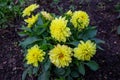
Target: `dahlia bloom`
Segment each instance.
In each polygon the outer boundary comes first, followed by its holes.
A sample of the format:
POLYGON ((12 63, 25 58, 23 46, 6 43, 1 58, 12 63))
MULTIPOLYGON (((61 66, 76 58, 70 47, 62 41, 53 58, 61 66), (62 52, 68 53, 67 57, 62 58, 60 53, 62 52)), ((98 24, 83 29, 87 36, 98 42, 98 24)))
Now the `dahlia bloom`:
POLYGON ((35 15, 36 16, 32 15, 32 17, 24 20, 27 24, 28 22, 28 26, 26 27, 31 28, 32 26, 38 19, 39 14, 35 15))
POLYGON ((36 4, 31 4, 31 5, 25 8, 22 13, 24 14, 21 16, 25 17, 26 16, 30 16, 31 15, 31 11, 32 12, 40 6, 36 4))
POLYGON ((80 30, 80 31, 87 27, 89 25, 89 21, 90 21, 89 17, 87 13, 83 11, 76 11, 73 13, 73 17, 72 15, 71 21, 75 28, 79 28, 77 29, 80 30))
POLYGON ((72 61, 72 57, 71 59, 72 53, 72 49, 69 47, 65 45, 63 45, 57 44, 59 45, 55 46, 56 47, 52 49, 49 53, 50 60, 56 67, 61 68, 62 67, 63 68, 67 66, 69 66, 69 65, 72 61))
POLYGON ((50 30, 51 36, 55 39, 60 42, 66 42, 66 38, 67 38, 71 35, 70 28, 67 27, 67 20, 64 19, 66 18, 58 17, 60 18, 56 18, 53 20, 52 21, 50 26, 50 30))
POLYGON ((41 11, 42 16, 47 20, 51 20, 50 21, 54 19, 51 15, 51 14, 45 11, 41 11))
POLYGON ((91 58, 92 57, 95 55, 96 51, 96 44, 92 42, 89 40, 85 42, 81 41, 80 42, 80 43, 77 48, 74 49, 74 57, 75 57, 79 60, 85 61, 89 61, 91 58))
POLYGON ((39 49, 39 46, 38 45, 34 45, 34 46, 27 50, 28 52, 26 56, 27 64, 31 64, 36 67, 38 67, 38 62, 42 62, 44 60, 45 52, 43 50, 39 49))

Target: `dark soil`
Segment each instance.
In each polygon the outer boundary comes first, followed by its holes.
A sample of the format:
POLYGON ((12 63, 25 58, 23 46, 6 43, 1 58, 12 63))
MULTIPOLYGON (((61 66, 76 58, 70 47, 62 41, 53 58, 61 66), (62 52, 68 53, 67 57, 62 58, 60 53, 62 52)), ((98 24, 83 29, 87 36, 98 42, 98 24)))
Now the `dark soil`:
MULTIPOLYGON (((118 14, 119 16, 118 12, 115 11, 115 7, 114 7, 120 0, 93 0, 90 2, 82 2, 84 3, 80 4, 79 0, 73 0, 74 2, 69 1, 71 0, 62 0, 57 4, 52 4, 55 6, 51 6, 49 5, 53 2, 50 0, 46 0, 40 1, 38 0, 37 3, 40 4, 40 9, 44 9, 50 12, 55 12, 56 14, 60 14, 58 9, 56 6, 64 7, 63 8, 64 12, 65 11, 69 10, 69 6, 72 5, 75 7, 75 10, 83 10, 87 12, 90 16, 91 21, 90 24, 94 26, 97 26, 98 31, 98 35, 97 37, 105 41, 105 44, 101 45, 104 50, 105 51, 98 51, 94 58, 95 62, 96 60, 100 66, 99 70, 98 70, 94 72, 88 69, 86 70, 86 74, 84 78, 86 80, 120 80, 120 36, 118 35, 117 34, 117 28, 120 24, 120 19, 117 18, 118 14)), ((18 26, 16 27, 12 27, 4 29, 0 29, 0 70, 0 80, 21 80, 21 76, 24 69, 23 66, 23 57, 21 53, 21 49, 18 45, 18 42, 21 40, 16 31, 18 26)), ((20 25, 19 23, 16 25, 20 25)), ((86 1, 88 0, 83 0, 86 1)))
POLYGON ((21 50, 19 46, 18 45, 18 41, 20 40, 19 35, 18 37, 16 30, 15 32, 15 28, 7 28, 5 29, 0 29, 0 80, 21 80, 21 76, 23 69, 23 64, 22 60, 23 62, 23 57, 20 50, 21 50))

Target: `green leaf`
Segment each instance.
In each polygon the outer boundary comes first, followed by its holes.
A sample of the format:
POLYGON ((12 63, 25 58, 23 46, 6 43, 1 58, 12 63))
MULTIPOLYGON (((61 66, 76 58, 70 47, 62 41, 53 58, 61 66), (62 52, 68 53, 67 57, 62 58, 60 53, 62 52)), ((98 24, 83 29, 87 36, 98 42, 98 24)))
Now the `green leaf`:
POLYGON ((85 41, 89 39, 90 39, 94 38, 97 34, 97 31, 95 27, 89 27, 82 32, 81 31, 81 35, 80 33, 78 37, 80 39, 83 39, 85 41))
POLYGON ((120 3, 118 2, 115 6, 115 8, 116 12, 120 12, 120 3))
POLYGON ((79 73, 76 71, 72 71, 71 74, 71 76, 76 78, 79 77, 79 73))
POLYGON ((26 63, 24 63, 24 67, 26 68, 30 66, 26 63))
POLYGON ((43 39, 40 44, 40 48, 43 50, 48 50, 49 46, 49 44, 48 44, 46 39, 43 39))
POLYGON ((58 68, 54 69, 55 74, 56 74, 60 76, 64 76, 65 70, 62 68, 58 68))
POLYGON ((22 80, 25 80, 26 76, 28 72, 28 70, 25 70, 22 75, 22 80))
POLYGON ((47 30, 45 29, 47 28, 42 28, 42 30, 41 28, 37 34, 40 35, 47 30))
POLYGON ((39 16, 37 24, 39 25, 43 25, 43 22, 41 17, 39 16))
POLYGON ((96 71, 99 67, 99 65, 94 61, 90 61, 87 63, 85 63, 91 70, 96 71))
POLYGON ((88 30, 88 32, 86 34, 88 38, 92 38, 96 36, 97 34, 97 30, 95 29, 90 29, 92 30, 88 30))
POLYGON ((33 66, 28 67, 30 68, 28 71, 29 76, 32 76, 33 72, 33 66))
POLYGON ((70 67, 67 67, 65 71, 64 77, 68 76, 68 74, 69 76, 71 72, 70 67))
POLYGON ((50 68, 51 64, 50 60, 49 59, 45 62, 44 67, 45 71, 46 71, 50 68))
POLYGON ((63 77, 61 77, 59 78, 54 80, 65 80, 65 78, 63 77))
POLYGON ((43 44, 39 47, 43 50, 47 50, 48 49, 48 45, 47 44, 43 44))
POLYGON ((118 35, 120 35, 120 27, 119 25, 117 31, 118 35))
POLYGON ((97 48, 101 50, 105 50, 103 48, 98 45, 97 44, 97 48))
POLYGON ((62 14, 63 12, 63 7, 57 6, 58 11, 62 14))
POLYGON ((23 32, 18 32, 18 35, 22 37, 26 36, 26 32, 22 31, 23 32))
POLYGON ((20 28, 20 29, 24 31, 28 31, 31 32, 31 29, 27 27, 23 26, 20 28))
POLYGON ((27 69, 23 71, 22 78, 22 80, 25 80, 26 77, 28 72, 31 68, 32 67, 28 67, 27 69))
POLYGON ((1 11, 0 10, 0 15, 1 17, 0 18, 5 16, 5 14, 1 11))
POLYGON ((29 45, 41 39, 37 39, 36 37, 29 37, 24 40, 25 41, 20 42, 20 45, 25 48, 29 45))
POLYGON ((105 44, 105 40, 104 42, 103 40, 96 38, 91 39, 94 40, 96 44, 101 44, 99 43, 105 44))
POLYGON ((85 68, 83 63, 80 63, 78 66, 78 68, 79 72, 83 75, 85 75, 85 68))
POLYGON ((66 43, 74 46, 79 46, 77 45, 81 42, 77 41, 73 41, 75 42, 66 43))
POLYGON ((33 74, 37 74, 37 73, 39 69, 39 67, 34 67, 33 70, 33 74))
POLYGON ((72 80, 74 79, 70 76, 68 76, 67 80, 72 80))
POLYGON ((58 4, 60 1, 61 0, 53 0, 54 3, 58 4))
POLYGON ((102 40, 97 38, 92 38, 94 39, 90 39, 92 40, 97 44, 97 48, 101 50, 105 50, 103 48, 98 45, 99 44, 105 44, 105 41, 102 40))
POLYGON ((50 72, 48 71, 44 71, 43 73, 38 76, 38 80, 49 80, 49 78, 50 72))
POLYGON ((46 34, 49 34, 45 32, 47 32, 48 27, 47 29, 49 22, 47 22, 42 25, 35 25, 35 27, 33 29, 35 37, 36 35, 39 36, 43 34, 43 36, 46 34))

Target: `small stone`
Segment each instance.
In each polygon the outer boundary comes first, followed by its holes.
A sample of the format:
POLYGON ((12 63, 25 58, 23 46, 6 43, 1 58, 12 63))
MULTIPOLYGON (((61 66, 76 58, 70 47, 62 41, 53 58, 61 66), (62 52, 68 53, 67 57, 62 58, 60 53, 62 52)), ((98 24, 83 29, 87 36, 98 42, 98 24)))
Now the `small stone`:
POLYGON ((103 63, 106 61, 102 60, 103 63))
POLYGON ((115 42, 114 40, 114 44, 117 44, 116 40, 115 42))
POLYGON ((6 64, 7 62, 8 61, 4 61, 3 64, 6 64))
POLYGON ((112 72, 109 72, 109 74, 112 74, 112 72))

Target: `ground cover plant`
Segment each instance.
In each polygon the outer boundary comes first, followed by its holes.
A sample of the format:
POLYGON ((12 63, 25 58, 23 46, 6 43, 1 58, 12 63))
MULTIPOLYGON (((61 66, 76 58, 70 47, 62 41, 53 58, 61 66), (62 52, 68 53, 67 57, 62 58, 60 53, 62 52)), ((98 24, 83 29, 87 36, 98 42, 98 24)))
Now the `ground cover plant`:
POLYGON ((9 26, 10 25, 12 25, 9 23, 12 23, 13 20, 14 22, 14 18, 18 17, 18 19, 20 15, 21 17, 21 13, 23 5, 25 1, 23 0, 16 1, 10 0, 1 0, 0 3, 0 21, 1 19, 0 24, 0 28, 5 28, 9 26))
MULTIPOLYGON (((86 12, 89 15, 90 19, 90 25, 92 26, 96 26, 97 30, 97 35, 96 37, 105 41, 105 44, 102 44, 101 46, 104 50, 102 51, 98 49, 97 48, 97 52, 91 60, 92 60, 96 61, 99 65, 99 69, 96 71, 91 71, 90 68, 85 65, 85 74, 86 75, 82 76, 83 80, 119 80, 120 78, 120 63, 119 65, 120 59, 120 42, 119 29, 120 29, 118 26, 120 25, 119 10, 119 0, 83 0, 85 1, 79 0, 58 0, 58 2, 57 3, 52 0, 30 0, 26 2, 30 2, 32 5, 35 1, 35 3, 39 4, 40 7, 35 12, 38 10, 38 12, 43 10, 47 11, 51 13, 55 13, 55 15, 61 16, 61 12, 63 14, 70 10, 74 12, 75 11, 81 10, 86 12)), ((12 20, 10 24, 9 22, 9 27, 2 29, 0 29, 0 73, 0 79, 5 80, 21 80, 23 71, 27 69, 24 66, 23 68, 23 58, 24 58, 22 53, 24 53, 21 48, 18 44, 20 44, 18 42, 22 40, 20 36, 19 38, 18 31, 18 30, 24 23, 22 18, 18 19, 18 17, 17 17, 14 19, 12 18, 13 22, 12 20)), ((29 77, 27 76, 26 80, 37 80, 37 79, 34 74, 29 77)), ((20 0, 18 0, 13 0, 13 2, 16 2, 20 0)), ((28 5, 25 1, 25 6, 28 6, 29 4, 28 5)), ((28 61, 26 60, 24 62, 25 63, 28 61)), ((51 77, 55 78, 54 75, 51 77)), ((25 38, 24 36, 23 40, 25 38)), ((17 16, 21 16, 19 15, 18 15, 17 16)))
POLYGON ((97 31, 95 27, 89 25, 90 20, 89 15, 85 12, 81 10, 76 11, 72 11, 70 10, 65 13, 58 16, 54 14, 51 14, 45 11, 41 11, 34 14, 34 12, 38 7, 39 9, 39 5, 35 4, 31 4, 30 6, 26 7, 23 11, 23 17, 28 17, 23 20, 26 22, 26 26, 22 26, 21 30, 23 30, 18 34, 26 37, 25 40, 20 43, 20 44, 24 49, 25 62, 26 69, 23 73, 22 78, 22 80, 25 80, 25 78, 27 74, 37 76, 39 80, 59 79, 62 80, 73 80, 78 78, 80 79, 82 78, 81 74, 85 76, 85 66, 87 66, 92 70, 97 70, 99 66, 98 65, 95 61, 91 60, 92 57, 96 54, 97 48, 102 49, 99 45, 100 43, 104 43, 105 42, 97 38, 96 37, 97 31))

